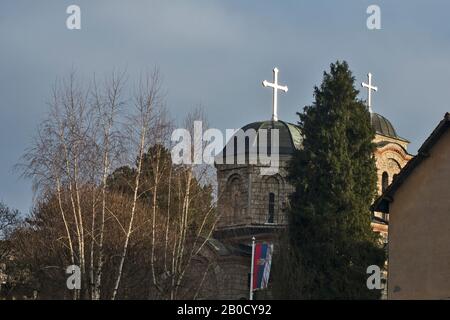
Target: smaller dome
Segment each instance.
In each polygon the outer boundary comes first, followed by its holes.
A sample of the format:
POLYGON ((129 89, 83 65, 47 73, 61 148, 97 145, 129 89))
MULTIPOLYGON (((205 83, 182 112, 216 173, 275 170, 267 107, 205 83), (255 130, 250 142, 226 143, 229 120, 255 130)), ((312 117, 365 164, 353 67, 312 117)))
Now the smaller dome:
POLYGON ((404 140, 398 136, 395 129, 389 120, 382 116, 376 113, 372 113, 371 116, 371 124, 377 134, 379 134, 390 137, 400 139, 404 140))

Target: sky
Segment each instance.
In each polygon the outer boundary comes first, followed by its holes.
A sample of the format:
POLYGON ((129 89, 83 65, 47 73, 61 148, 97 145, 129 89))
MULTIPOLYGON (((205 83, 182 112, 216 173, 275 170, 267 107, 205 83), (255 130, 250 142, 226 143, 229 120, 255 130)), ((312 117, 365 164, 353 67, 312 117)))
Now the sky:
MULTIPOLYGON (((372 109, 389 119, 399 135, 411 141, 408 151, 413 155, 450 107, 450 25, 448 21, 450 1, 424 1, 410 0, 384 1, 349 0, 345 1, 325 0, 308 1, 292 0, 267 1, 259 0, 198 0, 142 1, 96 0, 46 1, 0 0, 0 200, 24 213, 30 212, 33 195, 30 181, 22 178, 13 168, 31 141, 39 123, 45 116, 51 89, 57 79, 65 77, 74 69, 81 78, 89 79, 94 75, 106 75, 115 69, 127 70, 130 80, 157 66, 162 74, 167 106, 172 116, 180 121, 193 108, 201 104, 205 110, 211 127, 220 129, 237 128, 251 122, 270 119, 272 106, 271 90, 261 87, 262 79, 272 80, 272 68, 279 67, 279 83, 289 86, 289 91, 278 96, 279 119, 294 123, 298 120, 296 113, 313 102, 313 87, 320 84, 323 73, 335 60, 347 60, 358 84, 366 80, 366 73, 371 72, 378 92, 373 94, 372 109), (369 30, 366 25, 368 5, 377 4, 381 11, 381 30, 369 30), (81 10, 81 30, 69 30, 66 26, 68 5, 78 5, 81 10)), ((365 99, 367 93, 361 89, 360 97, 365 99)))

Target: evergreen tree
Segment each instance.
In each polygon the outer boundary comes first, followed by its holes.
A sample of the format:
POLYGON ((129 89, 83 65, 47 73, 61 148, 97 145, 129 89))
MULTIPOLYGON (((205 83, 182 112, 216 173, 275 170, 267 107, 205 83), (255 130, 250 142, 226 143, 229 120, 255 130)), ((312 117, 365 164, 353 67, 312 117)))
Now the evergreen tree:
POLYGON ((304 112, 298 114, 300 118, 299 124, 304 135, 303 148, 294 154, 290 168, 290 179, 295 188, 291 201, 289 234, 287 242, 290 249, 289 258, 295 266, 288 276, 281 277, 278 281, 291 283, 288 297, 310 299, 368 299, 379 298, 381 290, 368 290, 366 283, 368 276, 366 272, 368 266, 373 265, 383 266, 385 258, 384 251, 379 245, 378 236, 370 229, 371 213, 369 207, 376 194, 376 168, 373 153, 375 147, 373 143, 374 133, 370 123, 370 114, 362 101, 357 98, 358 92, 355 88, 353 76, 346 62, 332 63, 330 73, 324 72, 322 85, 314 89, 315 100, 313 105, 305 107, 304 112))

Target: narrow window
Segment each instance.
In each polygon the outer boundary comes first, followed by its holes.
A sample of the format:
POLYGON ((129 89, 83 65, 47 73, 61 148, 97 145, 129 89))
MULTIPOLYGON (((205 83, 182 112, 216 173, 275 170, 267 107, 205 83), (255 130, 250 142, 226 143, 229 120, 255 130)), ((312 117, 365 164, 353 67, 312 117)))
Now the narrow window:
POLYGON ((273 193, 269 193, 269 202, 268 219, 267 223, 274 223, 275 204, 275 194, 273 193))
POLYGON ((387 172, 383 172, 382 177, 382 192, 383 192, 387 189, 389 182, 388 178, 389 180, 388 174, 387 172))
POLYGON ((244 159, 246 164, 249 164, 250 162, 250 140, 249 136, 245 136, 245 157, 244 159))

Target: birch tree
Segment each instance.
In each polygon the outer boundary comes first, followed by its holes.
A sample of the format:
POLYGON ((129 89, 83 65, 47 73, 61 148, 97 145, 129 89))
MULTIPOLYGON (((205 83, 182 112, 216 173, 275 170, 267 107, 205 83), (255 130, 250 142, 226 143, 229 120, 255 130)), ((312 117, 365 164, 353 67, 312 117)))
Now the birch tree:
POLYGON ((93 105, 96 112, 98 126, 99 130, 97 138, 97 151, 101 156, 96 158, 101 161, 100 166, 101 177, 99 182, 101 191, 101 210, 98 235, 96 235, 96 217, 97 211, 95 205, 95 192, 96 188, 94 187, 92 218, 91 239, 90 273, 91 281, 91 298, 97 300, 101 298, 101 282, 104 260, 104 255, 103 248, 105 232, 105 223, 107 211, 106 203, 107 199, 107 178, 111 174, 112 168, 121 150, 121 143, 122 137, 117 127, 117 121, 124 103, 121 96, 123 88, 125 73, 113 73, 110 79, 105 80, 103 92, 100 91, 95 81, 94 82, 93 105), (98 240, 98 255, 96 269, 94 263, 95 245, 98 240))
POLYGON ((137 202, 140 197, 139 190, 141 179, 143 159, 145 151, 150 147, 151 139, 152 127, 159 124, 160 114, 162 105, 160 81, 159 76, 159 71, 155 70, 151 75, 147 75, 140 80, 134 100, 135 113, 129 116, 129 123, 127 128, 129 143, 132 149, 132 154, 136 155, 137 165, 135 179, 133 189, 133 194, 132 207, 130 213, 117 274, 117 277, 112 296, 113 301, 116 297, 119 289, 123 268, 127 253, 129 241, 133 231, 137 202))

